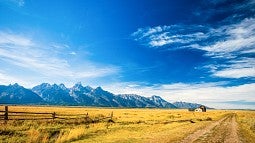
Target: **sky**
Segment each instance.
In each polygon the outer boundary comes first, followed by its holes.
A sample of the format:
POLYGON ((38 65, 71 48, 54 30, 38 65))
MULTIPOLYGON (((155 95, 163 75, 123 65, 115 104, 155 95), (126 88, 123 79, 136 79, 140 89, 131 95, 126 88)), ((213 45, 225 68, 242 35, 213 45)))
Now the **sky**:
POLYGON ((100 86, 104 89, 115 94, 136 94, 148 97, 158 95, 170 102, 179 101, 199 103, 215 108, 242 109, 255 109, 255 0, 197 0, 193 1, 187 0, 125 0, 42 0, 38 1, 28 0, 0 0, 0 85, 7 85, 17 83, 27 88, 31 88, 42 83, 64 83, 67 87, 71 87, 77 82, 94 87, 100 86))

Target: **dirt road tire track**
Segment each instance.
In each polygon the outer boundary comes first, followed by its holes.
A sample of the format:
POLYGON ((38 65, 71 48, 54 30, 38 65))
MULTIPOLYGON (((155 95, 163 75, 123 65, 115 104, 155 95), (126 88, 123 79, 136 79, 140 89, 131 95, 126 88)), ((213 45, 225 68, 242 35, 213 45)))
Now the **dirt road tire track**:
POLYGON ((234 114, 229 114, 221 119, 215 122, 204 128, 197 131, 183 139, 180 143, 223 143, 241 143, 241 142, 238 135, 238 127, 236 121, 235 114, 233 113, 234 114))

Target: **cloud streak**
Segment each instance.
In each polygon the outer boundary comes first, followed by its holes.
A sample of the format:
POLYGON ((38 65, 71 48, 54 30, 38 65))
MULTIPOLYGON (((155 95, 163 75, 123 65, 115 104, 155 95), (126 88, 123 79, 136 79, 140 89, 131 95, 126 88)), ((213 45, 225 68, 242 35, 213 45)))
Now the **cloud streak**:
POLYGON ((216 70, 213 72, 213 76, 221 77, 234 78, 252 77, 255 77, 255 62, 254 58, 240 58, 242 59, 237 59, 229 61, 228 64, 224 65, 220 65, 219 67, 225 66, 223 67, 226 67, 221 70, 216 70))
POLYGON ((205 56, 209 57, 216 60, 220 60, 224 59, 226 63, 213 66, 209 67, 219 67, 215 69, 209 69, 214 72, 212 72, 212 76, 224 78, 234 78, 251 77, 255 77, 254 62, 255 58, 251 56, 255 54, 254 48, 255 46, 255 18, 247 18, 237 23, 227 25, 219 26, 215 28, 210 26, 202 25, 181 25, 159 26, 150 28, 141 28, 132 34, 136 41, 141 43, 146 46, 153 48, 163 48, 171 50, 184 49, 196 49, 200 50, 205 51, 205 56), (245 64, 245 66, 241 65, 245 64))
MULTIPOLYGON (((96 78, 103 77, 111 75, 118 73, 119 69, 118 67, 109 65, 100 65, 87 60, 82 62, 74 63, 68 59, 69 58, 62 55, 75 56, 77 54, 73 51, 71 52, 67 50, 68 46, 67 45, 59 44, 57 48, 55 43, 55 48, 49 45, 40 43, 33 39, 25 36, 11 33, 4 32, 0 32, 0 61, 6 63, 6 65, 18 67, 24 70, 30 71, 32 73, 36 76, 54 79, 61 78, 68 80, 80 80, 96 78)), ((1 74, 2 77, 7 74, 1 74)))
POLYGON ((184 46, 192 42, 193 42, 204 39, 208 37, 209 36, 205 35, 203 31, 207 30, 206 27, 199 25, 192 25, 188 26, 184 25, 171 25, 169 26, 160 26, 154 27, 140 28, 135 32, 131 35, 136 38, 135 39, 135 40, 140 42, 145 45, 156 48, 169 45, 178 44, 184 46))
POLYGON ((223 26, 217 27, 219 28, 214 28, 209 26, 197 25, 177 25, 150 27, 144 28, 140 28, 132 34, 136 41, 141 42, 141 43, 150 47, 162 48, 166 47, 170 49, 174 47, 179 48, 194 48, 206 51, 208 55, 215 56, 226 54, 236 54, 233 52, 238 52, 240 51, 248 53, 252 49, 255 44, 255 37, 254 39, 255 31, 255 18, 247 18, 240 22, 240 23, 223 26))

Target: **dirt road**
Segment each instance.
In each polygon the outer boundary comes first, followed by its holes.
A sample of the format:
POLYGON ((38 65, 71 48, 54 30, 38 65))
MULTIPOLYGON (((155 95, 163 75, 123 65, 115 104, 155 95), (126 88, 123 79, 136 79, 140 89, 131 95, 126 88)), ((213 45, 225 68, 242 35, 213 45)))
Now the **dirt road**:
POLYGON ((215 122, 208 126, 203 129, 197 131, 192 134, 191 134, 181 141, 181 143, 241 143, 240 139, 238 135, 238 127, 237 125, 235 116, 237 116, 233 113, 215 122))

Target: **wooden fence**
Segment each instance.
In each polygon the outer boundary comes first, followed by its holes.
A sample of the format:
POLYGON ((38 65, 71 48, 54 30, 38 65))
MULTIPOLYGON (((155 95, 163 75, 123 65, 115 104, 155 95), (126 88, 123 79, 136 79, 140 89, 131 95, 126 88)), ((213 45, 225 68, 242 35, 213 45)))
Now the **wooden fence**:
POLYGON ((50 119, 54 120, 57 119, 61 120, 78 119, 84 119, 85 123, 93 123, 100 122, 100 121, 108 119, 108 122, 113 122, 113 113, 112 111, 109 117, 100 116, 102 117, 96 117, 94 118, 90 117, 88 113, 82 114, 58 114, 55 112, 48 113, 42 112, 41 113, 37 112, 18 112, 10 111, 8 110, 8 106, 5 106, 4 111, 1 111, 0 109, 0 120, 6 120, 4 121, 13 120, 45 120, 50 119), (5 114, 2 114, 3 113, 5 114))

